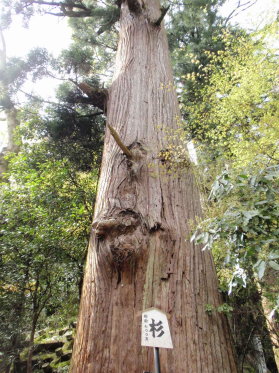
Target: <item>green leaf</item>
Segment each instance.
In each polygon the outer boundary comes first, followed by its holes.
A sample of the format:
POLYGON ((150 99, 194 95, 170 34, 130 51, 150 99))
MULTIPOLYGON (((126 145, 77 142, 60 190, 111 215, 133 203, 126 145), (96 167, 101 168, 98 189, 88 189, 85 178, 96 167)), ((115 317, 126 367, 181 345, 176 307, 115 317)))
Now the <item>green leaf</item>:
POLYGON ((279 271, 279 264, 277 262, 273 261, 269 261, 268 263, 270 267, 278 271, 279 271))
POLYGON ((268 200, 261 200, 263 201, 256 202, 255 205, 260 205, 268 203, 268 200))
MULTIPOLYGON (((268 256, 269 259, 279 259, 279 251, 275 251, 271 252, 268 256)), ((268 240, 273 242, 276 240, 268 240)))
POLYGON ((262 260, 260 260, 254 265, 256 266, 254 266, 257 271, 258 277, 261 280, 264 275, 266 267, 266 262, 262 260))
POLYGON ((249 211, 243 211, 243 215, 249 220, 254 217, 259 215, 259 210, 251 210, 249 211))

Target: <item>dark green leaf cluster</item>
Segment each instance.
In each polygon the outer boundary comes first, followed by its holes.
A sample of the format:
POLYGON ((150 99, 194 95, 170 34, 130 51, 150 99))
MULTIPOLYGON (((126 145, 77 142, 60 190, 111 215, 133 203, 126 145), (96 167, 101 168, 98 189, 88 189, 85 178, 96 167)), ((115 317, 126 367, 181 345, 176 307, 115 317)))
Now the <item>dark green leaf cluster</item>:
POLYGON ((246 286, 247 278, 247 271, 252 265, 260 281, 263 277, 266 266, 279 271, 279 264, 277 261, 279 257, 279 248, 278 244, 279 238, 279 166, 277 165, 258 170, 253 175, 247 171, 240 174, 231 172, 225 171, 217 178, 212 187, 210 195, 210 199, 221 205, 223 213, 204 222, 204 226, 201 231, 197 230, 192 238, 203 245, 204 249, 208 249, 212 248, 215 242, 222 242, 227 253, 225 262, 235 269, 230 282, 230 292, 236 285, 246 286))
POLYGON ((206 65, 208 62, 208 57, 204 51, 208 50, 216 52, 224 48, 223 42, 217 37, 225 27, 223 18, 219 16, 218 11, 225 0, 213 0, 209 1, 203 0, 195 0, 183 3, 174 1, 170 11, 170 19, 167 25, 170 47, 174 64, 174 68, 178 81, 191 91, 191 81, 181 81, 181 76, 189 73, 198 72, 198 65, 194 62, 198 60, 199 64, 206 65))

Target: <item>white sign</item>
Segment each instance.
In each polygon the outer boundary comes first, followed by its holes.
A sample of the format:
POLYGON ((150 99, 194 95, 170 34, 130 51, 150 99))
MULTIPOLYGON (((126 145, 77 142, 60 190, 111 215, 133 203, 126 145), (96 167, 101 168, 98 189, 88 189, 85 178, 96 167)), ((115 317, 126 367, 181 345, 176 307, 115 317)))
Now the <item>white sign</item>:
POLYGON ((158 309, 154 308, 146 309, 142 314, 142 324, 141 345, 146 346, 164 348, 173 348, 171 336, 166 313, 158 309))

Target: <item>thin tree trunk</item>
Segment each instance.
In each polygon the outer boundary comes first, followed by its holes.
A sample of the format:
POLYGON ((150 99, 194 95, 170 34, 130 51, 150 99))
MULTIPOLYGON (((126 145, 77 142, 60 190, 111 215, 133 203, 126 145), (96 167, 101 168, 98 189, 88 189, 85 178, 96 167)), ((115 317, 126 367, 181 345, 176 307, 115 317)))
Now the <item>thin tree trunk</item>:
MULTIPOLYGON (((279 367, 279 324, 277 315, 278 311, 273 309, 274 305, 266 296, 262 295, 262 305, 264 313, 266 318, 267 324, 267 329, 268 329, 274 354, 275 363, 277 366, 277 372, 279 367)), ((265 272, 264 280, 265 288, 266 289, 262 289, 262 294, 264 294, 267 289, 269 293, 278 294, 278 272, 272 268, 268 267, 265 272)))
POLYGON ((122 3, 120 38, 117 56, 115 76, 109 94, 107 117, 108 124, 114 128, 123 142, 133 154, 132 160, 122 152, 107 128, 104 153, 93 227, 89 248, 78 327, 71 368, 72 373, 140 373, 153 370, 153 349, 140 346, 141 310, 154 306, 170 314, 170 326, 174 346, 173 350, 161 349, 161 368, 163 373, 218 373, 232 373, 237 372, 228 326, 224 317, 217 313, 211 316, 205 312, 205 304, 219 305, 219 297, 213 261, 209 252, 204 252, 189 242, 190 222, 200 215, 199 195, 191 170, 175 174, 168 171, 163 154, 170 148, 170 139, 166 131, 174 131, 178 128, 179 113, 170 64, 166 34, 162 26, 153 25, 161 15, 159 0, 143 0, 139 3, 130 0, 122 3))
MULTIPOLYGON (((14 131, 19 124, 19 120, 17 118, 17 110, 14 105, 10 99, 8 92, 8 88, 5 81, 0 79, 0 85, 2 92, 3 97, 3 101, 6 102, 7 107, 5 108, 4 113, 6 118, 7 134, 8 139, 7 140, 7 146, 0 153, 0 177, 7 169, 7 163, 4 158, 7 152, 17 152, 19 148, 15 143, 14 138, 14 131)), ((4 35, 2 30, 0 27, 0 39, 1 43, 0 54, 0 71, 4 71, 6 68, 7 57, 6 56, 6 45, 4 35)))
POLYGON ((14 138, 14 132, 18 125, 19 125, 19 121, 17 117, 18 111, 11 102, 11 107, 5 111, 7 126, 7 130, 8 138, 7 147, 6 151, 13 152, 18 152, 19 148, 17 144, 15 143, 14 138))
POLYGON ((252 340, 252 345, 254 349, 255 353, 254 358, 254 365, 256 368, 258 373, 265 373, 269 372, 268 368, 267 367, 264 353, 263 346, 261 340, 261 339, 258 335, 254 334, 252 340))
POLYGON ((34 345, 35 332, 36 330, 37 316, 34 316, 32 323, 32 326, 30 334, 29 347, 27 362, 27 369, 26 373, 32 373, 32 361, 34 345))

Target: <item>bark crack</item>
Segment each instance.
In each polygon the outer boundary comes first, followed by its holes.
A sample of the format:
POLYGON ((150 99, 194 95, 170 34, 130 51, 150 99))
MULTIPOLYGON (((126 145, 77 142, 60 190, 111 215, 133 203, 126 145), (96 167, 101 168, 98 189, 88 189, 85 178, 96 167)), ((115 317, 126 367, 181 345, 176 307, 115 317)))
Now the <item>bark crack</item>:
POLYGON ((131 176, 136 178, 140 176, 140 172, 144 164, 144 160, 146 157, 147 152, 144 148, 141 143, 135 142, 128 147, 133 155, 132 159, 129 159, 127 164, 130 171, 131 176))

